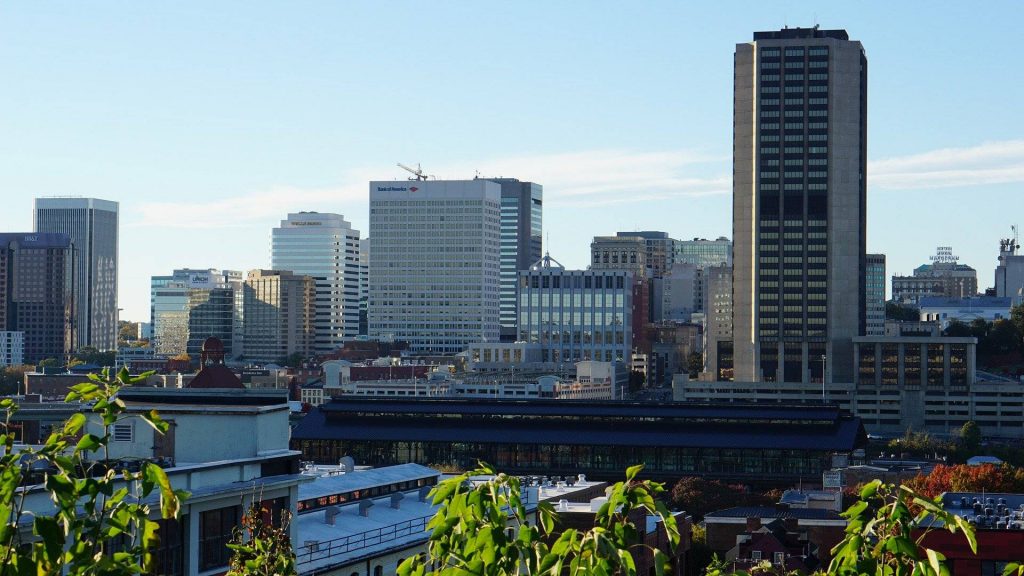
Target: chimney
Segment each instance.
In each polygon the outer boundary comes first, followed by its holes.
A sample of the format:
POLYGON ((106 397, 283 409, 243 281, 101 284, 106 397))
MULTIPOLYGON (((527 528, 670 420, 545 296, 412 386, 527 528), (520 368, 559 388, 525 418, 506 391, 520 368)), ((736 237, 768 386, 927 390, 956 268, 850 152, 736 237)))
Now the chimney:
POLYGON ((418 498, 419 502, 426 502, 429 494, 432 489, 432 486, 425 486, 420 488, 418 494, 418 498))
POLYGON ((390 502, 390 507, 397 510, 400 509, 400 503, 404 498, 404 494, 400 493, 395 493, 391 495, 390 502))
POLYGON ((746 531, 751 532, 755 532, 761 528, 761 519, 758 517, 748 517, 746 520, 746 531))
POLYGON ((330 506, 324 509, 325 516, 325 520, 326 524, 331 525, 335 525, 335 519, 341 512, 339 508, 334 506, 330 506))
POLYGON ((792 533, 798 533, 800 529, 799 528, 799 520, 796 518, 787 517, 783 519, 784 525, 786 531, 792 533))

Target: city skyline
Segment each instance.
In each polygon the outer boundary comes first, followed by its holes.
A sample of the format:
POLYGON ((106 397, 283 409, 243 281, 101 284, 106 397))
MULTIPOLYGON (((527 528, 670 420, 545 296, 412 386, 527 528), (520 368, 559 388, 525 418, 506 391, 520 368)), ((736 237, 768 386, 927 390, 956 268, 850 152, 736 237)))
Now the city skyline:
POLYGON ((291 211, 339 212, 358 230, 368 230, 367 182, 405 177, 395 162, 422 162, 425 172, 444 178, 513 176, 545 187, 545 246, 570 269, 587 265, 591 238, 624 230, 662 230, 679 239, 730 237, 731 65, 733 48, 753 31, 801 25, 845 29, 864 43, 871 63, 867 252, 887 254, 887 274, 909 274, 940 246, 949 246, 979 272, 979 290, 992 285, 999 243, 1024 207, 1024 112, 1013 103, 1022 83, 1018 62, 994 57, 1011 49, 1022 6, 1006 2, 982 12, 953 3, 923 12, 912 7, 848 7, 790 3, 728 10, 658 4, 597 10, 542 5, 496 6, 483 14, 453 6, 430 9, 316 5, 300 13, 257 3, 244 10, 195 4, 161 9, 107 5, 82 11, 30 5, 8 8, 0 27, 0 65, 12 80, 12 89, 0 97, 6 136, 0 143, 0 187, 7 191, 0 230, 28 230, 34 197, 73 195, 118 201, 121 209, 120 301, 124 319, 147 320, 149 276, 182 267, 267 268, 270 229, 291 211), (492 33, 499 22, 540 22, 528 43, 492 33), (508 90, 492 89, 494 77, 507 79, 508 90), (374 45, 374 56, 355 48, 374 45))

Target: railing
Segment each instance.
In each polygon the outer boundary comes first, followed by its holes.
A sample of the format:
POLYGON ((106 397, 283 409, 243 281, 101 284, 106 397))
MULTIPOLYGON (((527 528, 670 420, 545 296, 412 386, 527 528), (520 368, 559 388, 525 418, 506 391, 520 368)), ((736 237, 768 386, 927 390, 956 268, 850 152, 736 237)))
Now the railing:
POLYGON ((426 526, 433 515, 428 515, 380 528, 335 539, 302 545, 297 551, 296 562, 297 567, 330 557, 397 540, 412 535, 420 534, 426 537, 426 526))
MULTIPOLYGON (((296 567, 300 569, 305 565, 335 556, 390 542, 413 535, 422 535, 425 539, 427 535, 427 525, 434 515, 432 512, 430 515, 415 518, 380 528, 350 535, 330 540, 301 542, 301 546, 296 546, 296 567)), ((536 499, 529 488, 524 487, 521 493, 521 500, 524 505, 532 504, 536 499)), ((322 517, 325 513, 322 509, 315 512, 322 517)))

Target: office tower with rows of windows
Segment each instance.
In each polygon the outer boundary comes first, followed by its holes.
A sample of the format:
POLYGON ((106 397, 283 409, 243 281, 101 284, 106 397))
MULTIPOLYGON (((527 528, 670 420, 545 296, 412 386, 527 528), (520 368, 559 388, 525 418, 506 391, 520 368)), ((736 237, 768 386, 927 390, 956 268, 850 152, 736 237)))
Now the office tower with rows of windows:
POLYGON ((241 329, 241 300, 243 276, 240 271, 209 269, 176 269, 171 275, 151 276, 151 315, 150 320, 154 348, 157 354, 173 356, 187 353, 194 359, 198 358, 205 338, 218 337, 233 357, 242 354, 241 329))
POLYGON ((501 185, 494 181, 479 179, 459 181, 376 181, 370 183, 370 254, 368 312, 369 338, 408 342, 410 350, 417 353, 450 354, 462 352, 473 342, 499 342, 500 325, 499 310, 501 185))
POLYGON ((543 191, 542 185, 511 178, 490 178, 501 186, 501 225, 500 280, 500 336, 502 341, 512 342, 516 339, 517 317, 517 278, 520 271, 526 270, 542 257, 543 191))
POLYGON ((866 323, 865 336, 881 336, 885 335, 886 268, 886 254, 867 254, 866 259, 866 323))
POLYGON ((74 338, 72 321, 74 288, 72 243, 69 235, 44 233, 0 233, 0 330, 3 334, 4 347, 9 350, 9 361, 36 363, 42 360, 52 358, 63 363, 70 352, 74 338))
POLYGON ((293 274, 287 271, 265 270, 251 270, 243 285, 244 302, 243 341, 243 354, 246 361, 268 363, 285 361, 295 353, 306 359, 311 355, 314 336, 313 325, 315 309, 315 280, 310 276, 293 274))
POLYGON ((853 338, 865 333, 867 64, 864 48, 841 30, 823 30, 816 28, 756 32, 752 42, 737 45, 734 62, 734 327, 734 360, 736 381, 853 381, 853 338))
POLYGON ((318 353, 332 352, 359 335, 361 277, 360 258, 360 232, 339 214, 310 212, 290 213, 272 232, 271 267, 275 270, 286 270, 296 274, 312 276, 316 282, 316 293, 314 331, 314 351, 318 353))
POLYGON ((33 219, 35 232, 68 234, 73 245, 74 295, 73 331, 75 339, 71 346, 75 349, 90 346, 102 351, 112 350, 116 347, 118 316, 117 304, 118 288, 118 203, 101 199, 70 197, 35 198, 33 219))
POLYGON ((571 363, 585 360, 629 362, 633 348, 634 276, 633 271, 618 269, 565 270, 557 261, 547 255, 528 270, 519 273, 519 341, 541 345, 542 361, 571 363))

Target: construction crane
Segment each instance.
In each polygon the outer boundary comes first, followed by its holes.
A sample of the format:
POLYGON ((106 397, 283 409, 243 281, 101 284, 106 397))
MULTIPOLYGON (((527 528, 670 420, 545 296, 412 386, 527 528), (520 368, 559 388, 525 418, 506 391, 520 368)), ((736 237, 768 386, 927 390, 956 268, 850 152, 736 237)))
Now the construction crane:
POLYGON ((424 174, 422 169, 419 163, 417 165, 416 170, 399 162, 397 166, 413 174, 413 177, 409 178, 409 180, 425 181, 430 177, 424 174))

